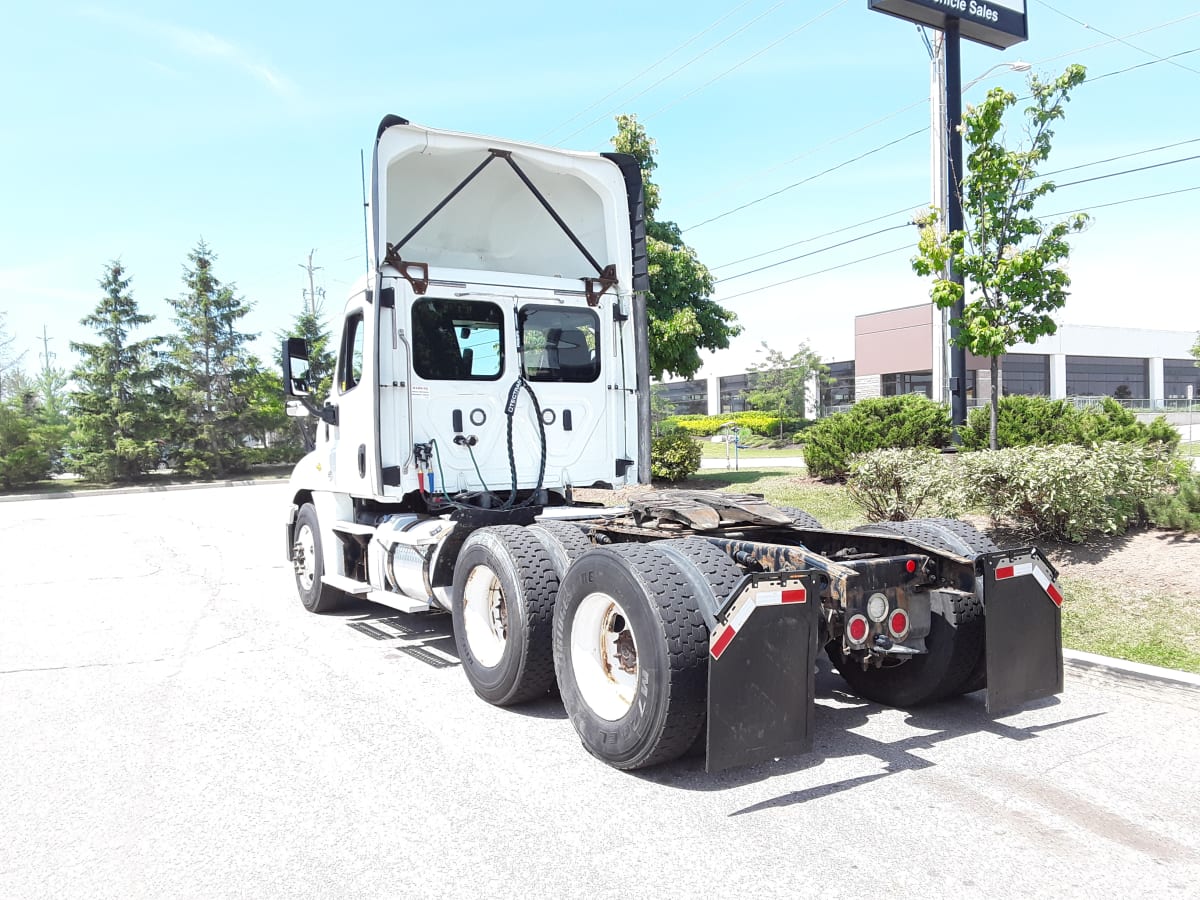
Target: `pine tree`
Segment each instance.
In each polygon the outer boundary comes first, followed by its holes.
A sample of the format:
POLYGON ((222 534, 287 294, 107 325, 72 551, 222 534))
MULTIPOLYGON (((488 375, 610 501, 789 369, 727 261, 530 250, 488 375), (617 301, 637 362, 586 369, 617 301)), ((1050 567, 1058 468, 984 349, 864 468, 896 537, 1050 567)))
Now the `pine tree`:
POLYGON ((160 456, 161 409, 157 386, 161 375, 160 355, 161 337, 152 337, 135 342, 129 338, 134 330, 150 323, 154 317, 141 313, 130 289, 131 281, 119 259, 108 263, 99 284, 105 294, 92 313, 80 321, 96 332, 98 339, 96 343, 72 342, 71 347, 81 358, 72 375, 77 389, 70 395, 70 454, 74 467, 87 479, 102 481, 128 481, 137 479, 155 467, 160 456))
POLYGON ((168 299, 175 311, 176 334, 170 338, 170 370, 174 401, 172 423, 180 449, 182 467, 189 475, 220 476, 243 469, 247 463, 243 439, 252 431, 245 420, 250 392, 247 386, 256 368, 247 346, 257 335, 240 332, 238 324, 253 306, 235 294, 234 284, 222 284, 212 271, 216 256, 202 239, 188 255, 191 266, 184 268, 183 279, 186 290, 176 299, 168 299))

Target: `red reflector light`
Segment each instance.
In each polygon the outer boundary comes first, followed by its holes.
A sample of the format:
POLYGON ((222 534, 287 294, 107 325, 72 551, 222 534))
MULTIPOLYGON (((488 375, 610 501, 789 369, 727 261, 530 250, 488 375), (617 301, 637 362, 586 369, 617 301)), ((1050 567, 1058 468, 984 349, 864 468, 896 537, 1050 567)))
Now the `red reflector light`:
POLYGON ((869 633, 869 626, 867 620, 863 615, 859 614, 852 617, 848 622, 846 626, 846 633, 849 640, 852 644, 860 645, 866 641, 869 633))
POLYGON ((905 566, 907 572, 911 574, 915 572, 917 567, 916 561, 911 559, 906 561, 905 566))
POLYGON ((909 630, 909 619, 907 613, 902 609, 896 609, 890 615, 888 621, 889 630, 894 638, 899 639, 903 639, 907 634, 909 630))

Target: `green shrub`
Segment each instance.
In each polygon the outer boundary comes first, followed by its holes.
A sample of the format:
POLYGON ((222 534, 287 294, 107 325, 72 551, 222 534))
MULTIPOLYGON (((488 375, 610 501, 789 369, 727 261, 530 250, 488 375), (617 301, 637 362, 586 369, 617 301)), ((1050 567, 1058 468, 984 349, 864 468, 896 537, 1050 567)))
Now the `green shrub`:
POLYGON ((804 456, 810 474, 824 478, 840 478, 848 475, 850 457, 878 449, 920 447, 940 448, 948 445, 951 439, 950 415, 947 407, 919 395, 863 399, 846 412, 834 414, 819 421, 805 432, 804 456))
MULTIPOLYGON (((998 406, 997 436, 999 449, 1022 446, 1078 443, 1080 411, 1067 400, 1053 400, 1037 396, 1012 395, 1001 397, 998 406)), ((990 426, 990 404, 971 409, 966 423, 959 431, 961 447, 965 450, 980 450, 989 448, 990 426)))
POLYGON ((1124 532, 1130 524, 1145 520, 1148 505, 1170 485, 1168 455, 1160 448, 1120 442, 1106 442, 1090 448, 1072 444, 1044 447, 1024 447, 960 454, 960 462, 969 492, 968 501, 985 509, 994 520, 1007 519, 1034 534, 1078 543, 1097 532, 1113 534, 1124 532))
POLYGON ((653 478, 674 482, 682 480, 695 473, 700 468, 701 448, 686 430, 681 429, 654 439, 651 445, 651 473, 653 478))
MULTIPOLYGON (((1101 404, 1081 410, 1069 401, 1034 396, 1010 395, 1001 398, 998 405, 997 440, 999 448, 1069 444, 1089 446, 1107 441, 1116 441, 1141 444, 1158 443, 1172 449, 1178 445, 1180 439, 1177 431, 1160 415, 1149 425, 1139 422, 1134 414, 1111 398, 1103 398, 1101 404)), ((960 429, 960 445, 967 451, 989 448, 990 408, 989 404, 971 410, 966 425, 960 429)))
POLYGON ((916 448, 875 450, 855 457, 851 460, 847 489, 848 496, 862 509, 869 521, 900 521, 918 516, 958 516, 964 509, 964 483, 954 454, 944 455, 930 448, 916 448))
POLYGON ((1147 514, 1150 522, 1159 527, 1181 530, 1191 532, 1200 532, 1200 474, 1189 471, 1179 477, 1174 491, 1165 492, 1151 499, 1147 504, 1147 514))

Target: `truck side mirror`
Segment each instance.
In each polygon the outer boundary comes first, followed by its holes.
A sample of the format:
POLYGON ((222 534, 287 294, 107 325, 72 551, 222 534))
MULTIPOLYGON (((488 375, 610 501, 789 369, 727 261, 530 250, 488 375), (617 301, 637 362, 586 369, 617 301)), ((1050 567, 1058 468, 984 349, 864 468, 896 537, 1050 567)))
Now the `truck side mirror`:
POLYGON ((308 397, 311 392, 308 382, 309 368, 309 348, 306 340, 302 338, 290 337, 284 340, 282 358, 284 394, 289 398, 308 397))

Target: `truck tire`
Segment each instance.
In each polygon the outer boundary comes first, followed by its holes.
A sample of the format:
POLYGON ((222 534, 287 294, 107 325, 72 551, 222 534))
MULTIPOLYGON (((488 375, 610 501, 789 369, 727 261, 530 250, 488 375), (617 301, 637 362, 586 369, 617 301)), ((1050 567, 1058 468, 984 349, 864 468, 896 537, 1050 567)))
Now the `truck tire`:
POLYGON ((319 614, 334 611, 345 602, 345 593, 322 582, 324 571, 322 539, 315 507, 309 502, 301 506, 297 517, 293 543, 293 558, 295 578, 298 592, 303 605, 310 612, 319 614))
POLYGON ((560 580, 573 560, 593 546, 578 526, 566 522, 554 521, 541 521, 529 526, 527 530, 538 537, 551 560, 556 574, 560 580))
POLYGON ((554 601, 559 586, 552 562, 537 536, 517 525, 480 528, 469 535, 460 551, 454 568, 451 610, 456 643, 465 674, 477 694, 494 705, 508 706, 547 695, 555 682, 551 640, 554 601))
POLYGON ((554 619, 554 658, 563 704, 586 750, 618 769, 632 770, 665 762, 684 754, 700 734, 706 716, 708 648, 708 632, 695 597, 712 589, 696 566, 653 544, 627 544, 592 548, 574 561, 561 584, 554 619))
POLYGON ((792 518, 795 525, 805 529, 819 530, 823 528, 820 522, 808 512, 801 509, 789 506, 784 506, 776 505, 775 508, 792 518))
MULTIPOLYGON (((933 610, 929 634, 925 640, 927 653, 908 660, 899 665, 864 670, 853 656, 843 656, 840 639, 826 644, 827 655, 856 695, 890 706, 907 707, 923 705, 980 688, 971 686, 984 674, 984 611, 980 597, 947 592, 934 592, 950 613, 949 617, 933 610)), ((991 540, 968 524, 956 520, 935 518, 873 524, 854 528, 855 532, 907 537, 936 548, 972 559, 980 554, 998 549, 991 540)))

